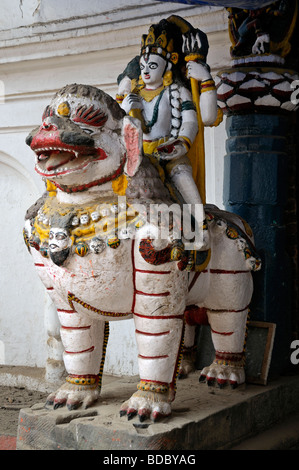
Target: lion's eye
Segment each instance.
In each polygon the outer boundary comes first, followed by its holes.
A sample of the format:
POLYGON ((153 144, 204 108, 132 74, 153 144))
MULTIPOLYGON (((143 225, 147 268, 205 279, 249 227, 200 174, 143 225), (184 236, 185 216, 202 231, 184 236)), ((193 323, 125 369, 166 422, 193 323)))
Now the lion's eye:
POLYGON ((74 116, 72 118, 74 122, 81 124, 85 124, 89 126, 98 127, 102 127, 106 122, 108 118, 108 117, 104 112, 99 109, 95 109, 93 105, 89 106, 83 105, 79 107, 78 107, 76 111, 74 116))

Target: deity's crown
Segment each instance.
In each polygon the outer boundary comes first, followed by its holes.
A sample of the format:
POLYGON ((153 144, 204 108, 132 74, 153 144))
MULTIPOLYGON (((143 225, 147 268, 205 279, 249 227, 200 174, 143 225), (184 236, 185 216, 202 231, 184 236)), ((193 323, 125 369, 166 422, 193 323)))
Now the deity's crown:
POLYGON ((141 55, 156 54, 173 63, 176 65, 179 59, 189 55, 205 62, 207 55, 209 46, 206 34, 202 31, 198 29, 194 29, 190 23, 178 16, 174 15, 162 20, 157 24, 153 24, 149 29, 148 35, 142 35, 141 51, 141 55))
POLYGON ((141 55, 155 54, 160 56, 166 60, 176 64, 179 58, 179 54, 181 51, 181 44, 177 44, 181 37, 180 33, 178 36, 177 31, 173 31, 173 25, 167 22, 167 20, 163 20, 158 24, 152 25, 149 29, 148 35, 142 35, 141 50, 141 55))

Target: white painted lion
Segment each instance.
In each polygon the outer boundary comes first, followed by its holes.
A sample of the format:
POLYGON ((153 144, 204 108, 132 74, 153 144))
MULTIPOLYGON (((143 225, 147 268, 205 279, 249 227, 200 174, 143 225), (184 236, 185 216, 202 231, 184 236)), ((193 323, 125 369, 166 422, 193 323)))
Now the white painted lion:
POLYGON ((66 405, 71 409, 81 406, 89 406, 98 400, 110 322, 134 317, 140 375, 140 381, 133 396, 121 406, 121 412, 130 418, 138 414, 141 420, 148 418, 156 419, 170 415, 185 338, 185 348, 193 346, 195 325, 206 321, 210 324, 216 353, 215 361, 201 372, 209 380, 236 385, 244 382, 244 342, 248 309, 252 294, 252 271, 259 268, 260 261, 254 252, 250 228, 237 216, 223 212, 212 206, 205 206, 206 225, 210 238, 210 249, 197 253, 193 250, 185 251, 183 239, 179 239, 170 231, 166 239, 160 240, 154 236, 160 225, 147 219, 155 206, 162 203, 167 207, 176 203, 157 166, 142 154, 142 133, 138 121, 125 115, 117 103, 102 91, 86 85, 69 85, 59 91, 44 112, 41 126, 28 136, 27 143, 36 154, 35 170, 48 182, 48 193, 27 211, 24 235, 39 275, 57 308, 64 348, 64 360, 67 373, 66 383, 48 397, 48 402, 56 407, 66 405))

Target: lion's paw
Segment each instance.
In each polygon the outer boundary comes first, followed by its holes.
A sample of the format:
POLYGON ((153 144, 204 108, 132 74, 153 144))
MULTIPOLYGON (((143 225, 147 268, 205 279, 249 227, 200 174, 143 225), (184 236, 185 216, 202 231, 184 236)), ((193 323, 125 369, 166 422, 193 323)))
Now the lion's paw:
POLYGON ((216 384, 221 388, 222 388, 228 384, 230 384, 233 389, 245 382, 245 372, 243 367, 231 365, 220 364, 216 363, 213 363, 209 366, 204 368, 201 372, 199 379, 200 382, 206 382, 210 386, 216 384))
POLYGON ((56 392, 52 393, 47 397, 46 406, 51 406, 55 409, 65 406, 70 410, 78 409, 81 405, 85 409, 91 406, 98 400, 100 393, 98 388, 93 388, 89 386, 76 385, 72 384, 66 383, 59 388, 56 392))
POLYGON ((168 400, 168 394, 164 394, 151 392, 147 391, 138 391, 133 394, 131 398, 122 405, 120 412, 120 416, 126 415, 129 420, 138 415, 140 422, 150 419, 155 422, 161 418, 168 417, 171 413, 171 406, 168 400))

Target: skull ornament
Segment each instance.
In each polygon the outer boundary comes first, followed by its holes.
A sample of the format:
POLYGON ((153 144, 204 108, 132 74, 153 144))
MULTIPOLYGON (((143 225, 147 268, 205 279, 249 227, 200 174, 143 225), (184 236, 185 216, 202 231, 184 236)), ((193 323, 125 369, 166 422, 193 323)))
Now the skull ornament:
POLYGON ((91 241, 89 246, 91 251, 96 254, 100 254, 105 248, 105 244, 104 240, 101 239, 97 237, 94 237, 91 241))

